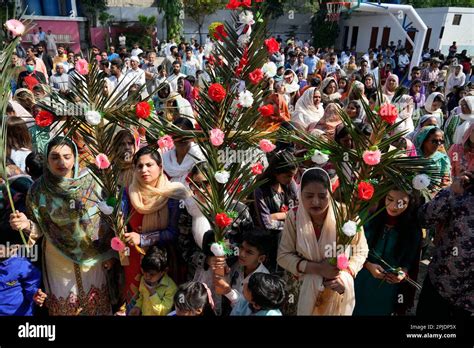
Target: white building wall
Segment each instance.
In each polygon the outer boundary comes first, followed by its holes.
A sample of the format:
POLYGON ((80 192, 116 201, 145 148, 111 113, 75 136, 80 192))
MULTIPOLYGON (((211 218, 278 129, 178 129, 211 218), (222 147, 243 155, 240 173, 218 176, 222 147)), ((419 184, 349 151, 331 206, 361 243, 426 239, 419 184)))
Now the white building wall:
MULTIPOLYGON (((446 8, 429 8, 415 9, 429 29, 432 28, 428 47, 439 50, 446 54, 453 41, 457 41, 458 51, 465 49, 468 50, 468 54, 474 55, 474 8, 444 7, 446 8), (456 14, 462 14, 460 25, 452 25, 453 19, 456 14), (442 39, 440 36, 442 27, 444 27, 442 39)), ((360 52, 365 52, 369 48, 371 36, 372 27, 379 27, 377 42, 377 46, 381 44, 383 32, 383 28, 387 26, 391 27, 389 41, 393 41, 396 43, 400 38, 404 44, 406 39, 403 31, 396 26, 390 16, 386 15, 378 15, 359 12, 355 12, 346 20, 341 20, 340 25, 341 31, 336 43, 337 47, 342 48, 344 37, 344 27, 349 25, 348 46, 350 46, 354 26, 359 26, 359 31, 356 49, 360 52)))

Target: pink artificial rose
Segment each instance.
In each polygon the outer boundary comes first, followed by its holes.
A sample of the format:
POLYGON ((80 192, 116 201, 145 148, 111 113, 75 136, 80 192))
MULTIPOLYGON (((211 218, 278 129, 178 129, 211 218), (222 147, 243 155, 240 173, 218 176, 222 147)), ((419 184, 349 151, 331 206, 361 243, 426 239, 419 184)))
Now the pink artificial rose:
POLYGON ((363 159, 366 164, 372 166, 379 164, 381 159, 381 151, 377 149, 377 150, 372 151, 370 150, 364 151, 363 155, 363 159))
POLYGON ((219 146, 223 144, 225 136, 224 132, 217 128, 213 129, 212 129, 210 133, 210 139, 213 146, 219 146))
POLYGON ((165 151, 166 151, 170 150, 174 148, 174 143, 172 138, 170 135, 166 135, 159 138, 158 143, 159 148, 165 151))
POLYGON ((276 147, 275 145, 268 140, 267 139, 263 139, 259 142, 259 146, 262 151, 266 153, 272 152, 276 147))
POLYGON ((111 248, 116 251, 120 252, 124 250, 125 249, 125 245, 120 238, 116 237, 113 237, 111 241, 111 248))
POLYGON ((75 70, 80 74, 83 75, 87 75, 89 72, 89 63, 84 59, 80 59, 76 62, 75 66, 75 70))
POLYGON ((110 166, 110 162, 106 154, 101 153, 97 155, 95 159, 95 163, 98 168, 102 170, 102 169, 106 169, 110 166))
POLYGON ((15 19, 9 19, 5 24, 6 27, 9 32, 11 32, 12 36, 16 37, 19 36, 23 35, 25 28, 24 24, 20 21, 15 19))
POLYGON ((337 256, 337 268, 340 270, 344 270, 348 268, 349 264, 349 262, 346 255, 345 254, 341 254, 337 256))

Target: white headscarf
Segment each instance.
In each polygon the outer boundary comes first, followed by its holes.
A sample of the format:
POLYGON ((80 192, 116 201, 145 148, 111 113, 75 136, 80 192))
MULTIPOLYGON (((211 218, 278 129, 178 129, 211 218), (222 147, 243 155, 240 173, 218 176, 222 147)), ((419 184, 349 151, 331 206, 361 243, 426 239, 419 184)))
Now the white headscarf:
POLYGON ((425 110, 430 114, 437 118, 437 123, 440 125, 444 124, 443 123, 443 117, 442 112, 440 109, 434 110, 432 109, 432 105, 436 97, 439 96, 444 100, 444 97, 442 93, 438 92, 433 92, 428 96, 424 105, 425 110))
POLYGON ((457 127, 454 134, 453 139, 454 143, 458 144, 462 143, 463 136, 464 134, 470 126, 470 125, 474 123, 474 96, 467 96, 463 98, 462 98, 459 103, 463 102, 464 100, 467 104, 470 111, 470 114, 462 114, 462 112, 459 116, 462 121, 463 119, 463 122, 459 125, 457 127))
POLYGON ((167 151, 162 154, 163 165, 163 169, 170 178, 170 182, 181 182, 185 185, 186 177, 192 169, 195 163, 199 162, 205 159, 205 158, 201 151, 199 146, 195 143, 191 143, 191 146, 188 152, 180 164, 177 162, 176 151, 175 149, 167 151))
POLYGON ((289 85, 284 79, 283 82, 284 86, 287 94, 293 93, 299 90, 300 88, 297 75, 296 74, 293 70, 289 69, 288 69, 284 72, 286 73, 287 71, 291 71, 294 77, 291 83, 289 85))
POLYGON ((315 105, 313 100, 315 91, 319 91, 315 87, 311 87, 306 90, 303 94, 297 101, 295 106, 295 110, 292 115, 292 121, 296 121, 307 127, 310 123, 317 122, 323 117, 324 113, 324 109, 321 102, 318 106, 315 105))
MULTIPOLYGON (((350 274, 346 272, 339 273, 346 289, 342 295, 332 290, 324 301, 327 306, 321 306, 322 313, 315 313, 315 307, 318 296, 324 289, 322 276, 317 274, 304 274, 299 296, 297 310, 297 315, 312 315, 316 314, 325 315, 351 315, 355 306, 354 280, 350 274)), ((296 214, 296 250, 304 259, 314 262, 321 262, 325 258, 326 248, 329 245, 333 245, 336 241, 336 218, 330 201, 319 241, 316 237, 311 217, 302 204, 299 205, 296 214)), ((326 171, 318 167, 314 167, 304 171, 301 181, 308 172, 316 170, 323 172, 328 178, 328 182, 331 183, 329 175, 326 171)), ((300 186, 299 197, 301 197, 301 188, 300 186)), ((350 257, 346 250, 346 256, 350 257)))

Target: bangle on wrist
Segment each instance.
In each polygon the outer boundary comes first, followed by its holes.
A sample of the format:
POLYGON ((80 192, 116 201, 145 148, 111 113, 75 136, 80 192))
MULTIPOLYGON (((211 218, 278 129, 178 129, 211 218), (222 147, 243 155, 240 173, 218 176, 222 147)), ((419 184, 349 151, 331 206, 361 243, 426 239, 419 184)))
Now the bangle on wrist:
POLYGON ((300 274, 305 274, 305 272, 300 270, 300 265, 303 260, 304 262, 304 259, 300 259, 297 264, 296 267, 297 272, 300 274))

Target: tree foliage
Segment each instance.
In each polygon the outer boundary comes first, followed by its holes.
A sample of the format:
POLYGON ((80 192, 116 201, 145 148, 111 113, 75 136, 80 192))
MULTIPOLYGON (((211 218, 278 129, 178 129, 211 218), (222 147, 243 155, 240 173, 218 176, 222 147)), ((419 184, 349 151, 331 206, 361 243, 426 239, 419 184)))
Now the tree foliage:
POLYGON ((212 15, 218 10, 224 8, 224 3, 220 0, 189 0, 184 3, 184 8, 186 16, 190 17, 198 26, 199 38, 202 44, 201 33, 202 27, 206 16, 212 15))
POLYGON ((158 0, 157 2, 158 12, 164 12, 164 18, 166 22, 167 34, 169 39, 179 39, 180 36, 183 30, 183 17, 182 15, 184 10, 183 1, 181 0, 175 0, 171 1, 167 0, 158 0))

